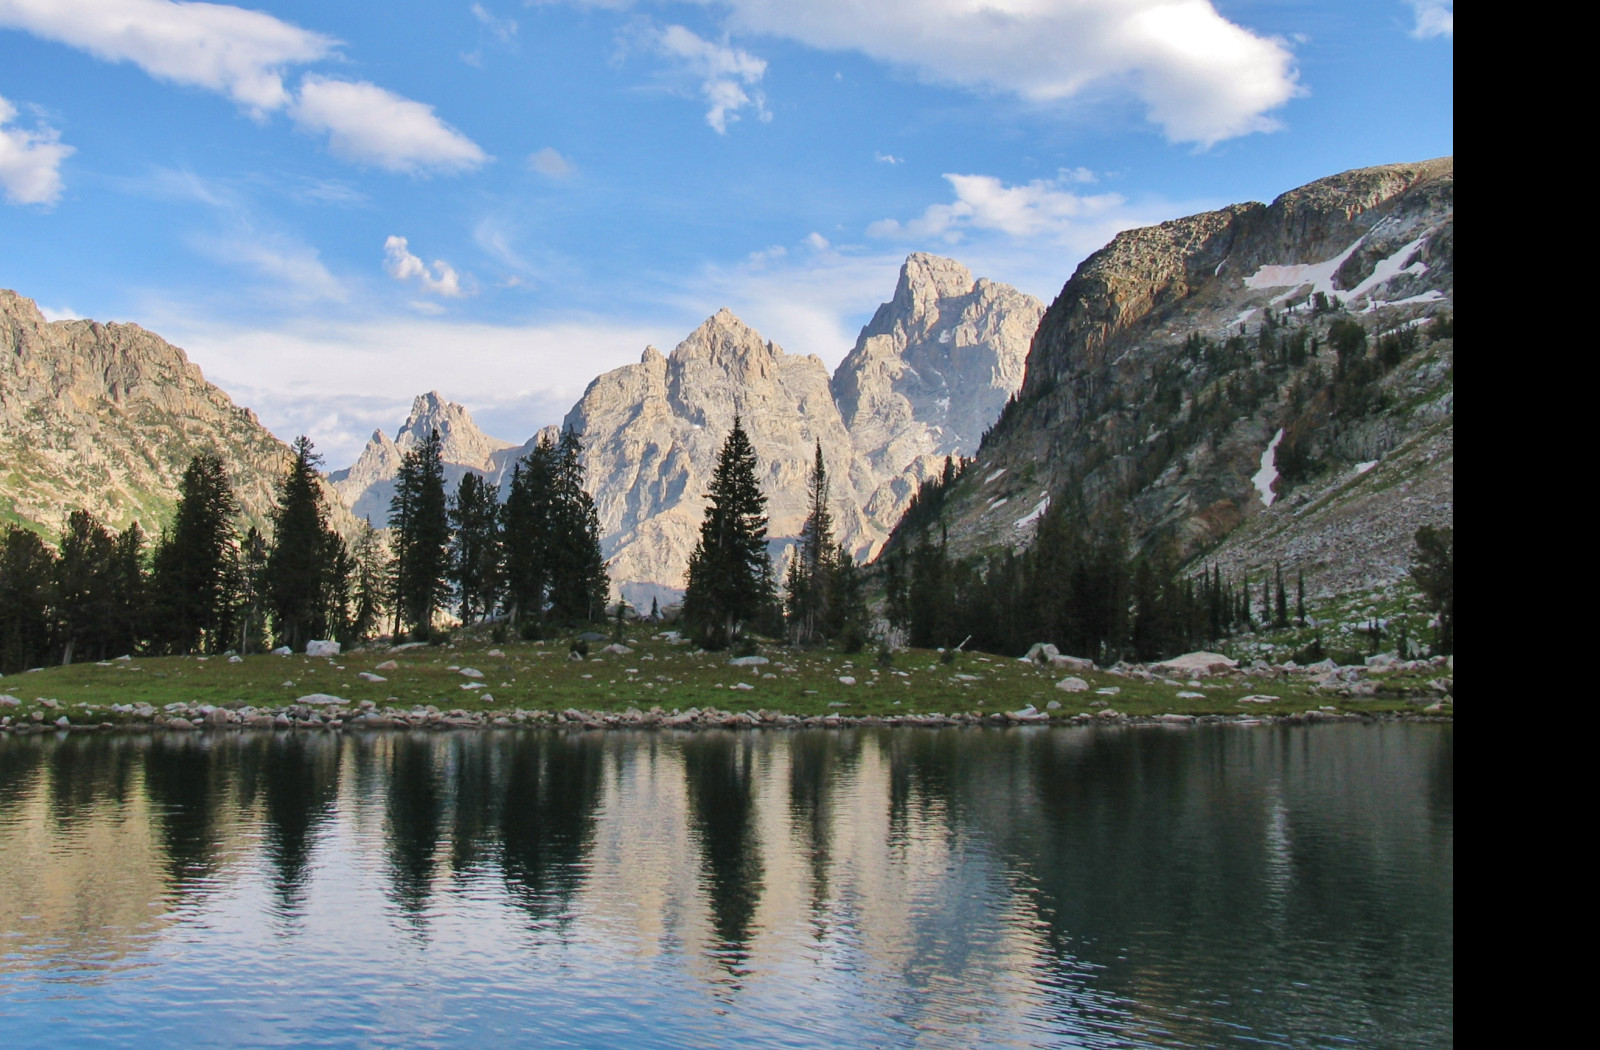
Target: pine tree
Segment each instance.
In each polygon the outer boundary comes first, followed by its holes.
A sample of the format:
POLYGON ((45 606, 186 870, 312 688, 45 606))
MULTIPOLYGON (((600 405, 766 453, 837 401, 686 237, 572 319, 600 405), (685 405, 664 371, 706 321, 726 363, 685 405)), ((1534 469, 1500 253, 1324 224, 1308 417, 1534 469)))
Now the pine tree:
POLYGON ((759 618, 775 604, 766 547, 766 500, 756 480, 756 456, 738 416, 721 450, 713 477, 698 542, 690 557, 683 614, 685 621, 698 631, 706 648, 724 648, 740 635, 745 625, 759 618))
POLYGON ((658 601, 656 596, 652 596, 649 618, 651 622, 659 622, 660 616, 658 601))
POLYGON ((74 658, 101 659, 105 657, 114 620, 113 589, 113 560, 115 541, 94 516, 81 509, 72 512, 61 535, 55 567, 56 571, 54 601, 62 665, 73 663, 74 658))
POLYGON ((1453 654, 1453 527, 1422 526, 1414 535, 1413 563, 1410 574, 1429 606, 1436 613, 1437 623, 1434 651, 1441 654, 1453 654))
POLYGON ((866 641, 868 612, 862 573, 845 545, 839 544, 829 557, 827 584, 828 603, 825 610, 828 636, 836 640, 841 650, 852 653, 860 650, 866 641))
POLYGON ((431 631, 434 614, 447 594, 448 545, 450 536, 439 433, 432 429, 428 437, 405 453, 396 480, 396 491, 389 508, 395 555, 393 593, 396 637, 406 623, 423 635, 431 631))
POLYGON ((819 440, 816 445, 814 466, 809 481, 809 513, 802 527, 798 545, 786 579, 788 630, 794 644, 811 644, 834 632, 839 618, 830 610, 836 565, 831 514, 828 509, 828 480, 819 440))
POLYGON ((492 613, 497 603, 500 579, 501 542, 499 526, 499 509, 495 491, 479 474, 468 472, 460 480, 457 491, 450 504, 450 519, 453 535, 450 557, 450 576, 459 605, 461 621, 465 624, 492 613))
POLYGON ((317 467, 321 461, 308 437, 301 435, 291 445, 294 456, 285 473, 272 515, 273 535, 266 563, 266 599, 273 613, 278 640, 297 652, 311 639, 326 639, 335 633, 329 607, 332 578, 340 551, 336 535, 330 528, 317 467))
POLYGON ((1275 569, 1275 602, 1273 626, 1278 629, 1289 627, 1286 592, 1281 565, 1279 562, 1275 569))
POLYGON ((552 537, 557 456, 555 446, 545 437, 534 450, 514 464, 505 504, 501 508, 505 601, 514 622, 543 620, 552 573, 552 537))
POLYGON ((238 579, 237 542, 234 520, 238 510, 225 467, 218 455, 204 452, 193 457, 180 482, 180 501, 173 524, 158 544, 154 559, 153 585, 158 639, 165 649, 176 652, 218 651, 233 637, 235 588, 238 579))
POLYGON ((1304 626, 1306 622, 1305 593, 1303 570, 1297 570, 1296 620, 1300 626, 1304 626))
POLYGON ((370 636, 380 623, 386 599, 386 584, 390 571, 387 555, 378 532, 367 518, 363 524, 352 553, 353 569, 353 606, 349 631, 352 638, 359 641, 370 636))
POLYGON ((268 569, 270 549, 265 538, 256 527, 250 526, 242 544, 238 617, 239 623, 237 649, 242 654, 249 654, 254 644, 263 642, 266 636, 266 612, 269 583, 268 569))
POLYGON ((569 428, 562 435, 556 451, 551 530, 550 612, 563 622, 587 622, 604 618, 609 582, 600 546, 598 518, 592 497, 585 491, 580 438, 569 428))
POLYGON ((113 575, 112 592, 116 618, 110 648, 119 655, 130 654, 137 649, 149 628, 149 582, 144 563, 146 540, 139 523, 135 521, 117 535, 113 553, 113 575))
POLYGON ((55 555, 35 533, 12 525, 0 541, 0 674, 10 674, 42 665, 47 658, 52 636, 50 619, 55 575, 55 555))

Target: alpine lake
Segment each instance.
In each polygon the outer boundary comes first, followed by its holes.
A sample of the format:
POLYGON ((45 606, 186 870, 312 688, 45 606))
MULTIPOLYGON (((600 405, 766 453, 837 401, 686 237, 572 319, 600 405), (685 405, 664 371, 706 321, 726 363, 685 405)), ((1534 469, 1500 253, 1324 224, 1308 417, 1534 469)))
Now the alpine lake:
POLYGON ((1279 681, 1277 702, 1238 705, 1267 682, 1206 682, 1198 690, 1089 672, 1087 693, 1055 691, 1060 674, 997 658, 908 653, 879 668, 869 655, 811 654, 749 668, 648 641, 633 652, 573 661, 555 644, 274 657, 114 661, 5 677, 0 690, 23 699, 8 715, 31 731, 0 731, 0 1044, 8 1048, 104 1046, 739 1047, 1438 1047, 1453 1043, 1453 724, 1395 716, 1418 708, 1399 683, 1388 696, 1332 700, 1279 681), (545 714, 482 728, 155 728, 124 708, 185 702, 273 710, 315 691, 398 711, 504 709, 545 714), (556 722, 550 711, 703 708, 802 715, 1004 711, 1061 702, 1049 723, 787 725, 593 728, 594 719, 556 722), (1101 718, 1110 705, 1134 714, 1225 712, 1225 719, 1190 724, 1101 718), (1362 720, 1274 723, 1252 716, 1327 708, 1362 720))

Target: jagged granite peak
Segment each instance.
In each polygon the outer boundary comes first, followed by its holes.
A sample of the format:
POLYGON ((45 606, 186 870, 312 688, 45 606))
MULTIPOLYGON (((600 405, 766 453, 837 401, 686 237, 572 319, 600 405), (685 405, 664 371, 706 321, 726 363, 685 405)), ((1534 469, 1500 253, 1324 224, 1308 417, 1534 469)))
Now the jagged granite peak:
POLYGON ((970 456, 1011 395, 1021 387, 1029 344, 1044 309, 1042 302, 1007 285, 973 277, 968 269, 952 259, 916 252, 903 263, 893 299, 881 305, 833 376, 831 389, 866 476, 857 481, 870 492, 864 505, 870 518, 891 529, 923 478, 940 473, 945 456, 970 456))
POLYGON ((1121 234, 1081 264, 1042 318, 1029 353, 1025 384, 946 503, 945 522, 955 552, 1024 546, 1049 500, 1067 497, 1088 506, 1118 507, 1135 543, 1170 542, 1181 557, 1218 560, 1231 570, 1261 569, 1274 557, 1317 589, 1343 590, 1384 582, 1403 572, 1410 531, 1423 524, 1449 524, 1453 514, 1453 334, 1427 322, 1453 305, 1453 159, 1345 171, 1284 193, 1269 204, 1245 203, 1121 234), (1362 326, 1373 356, 1388 338, 1392 357, 1358 399, 1334 397, 1328 338, 1335 320, 1362 326), (1290 356, 1289 339, 1322 353, 1290 356), (1292 479, 1278 467, 1296 461, 1292 479))
MULTIPOLYGON (((136 520, 152 536, 168 525, 177 501, 179 480, 193 455, 208 451, 221 456, 246 519, 264 529, 291 453, 287 446, 264 428, 250 409, 236 405, 178 348, 138 325, 80 320, 47 321, 32 300, 0 288, 0 463, 0 522, 21 522, 54 533, 74 509, 87 509, 110 527, 121 529, 136 520)), ((355 525, 335 498, 329 500, 333 525, 349 535, 355 525)))
POLYGON ((562 424, 580 434, 589 487, 595 496, 604 553, 623 596, 644 605, 653 597, 668 601, 682 594, 688 557, 695 545, 716 458, 738 415, 759 456, 759 480, 768 499, 769 537, 776 548, 797 535, 806 514, 806 483, 819 441, 833 477, 833 509, 838 539, 864 555, 886 535, 864 517, 849 478, 854 449, 831 397, 827 369, 819 357, 787 354, 724 308, 706 320, 667 356, 647 347, 639 363, 612 370, 594 379, 562 424))
POLYGON ((415 396, 409 414, 392 440, 380 429, 376 430, 352 466, 329 475, 335 491, 357 518, 364 518, 381 528, 387 524, 390 501, 395 493, 394 483, 406 452, 426 439, 431 430, 439 432, 446 482, 452 490, 469 470, 492 477, 499 471, 499 455, 515 447, 512 443, 488 436, 478 428, 464 405, 446 400, 437 390, 415 396))

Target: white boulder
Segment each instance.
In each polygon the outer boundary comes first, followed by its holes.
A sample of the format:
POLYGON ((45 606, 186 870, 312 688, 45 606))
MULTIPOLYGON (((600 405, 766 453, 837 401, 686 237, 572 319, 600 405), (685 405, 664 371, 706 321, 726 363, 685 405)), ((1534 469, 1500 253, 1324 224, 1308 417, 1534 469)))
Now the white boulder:
POLYGON ((1224 674, 1236 668, 1238 662, 1224 655, 1205 651, 1197 651, 1151 665, 1150 669, 1157 673, 1183 678, 1215 674, 1224 674))
POLYGON ((1079 677, 1069 676, 1056 683, 1056 688, 1063 691, 1070 692, 1082 692, 1087 691, 1090 687, 1088 682, 1079 677))
POLYGON ((330 657, 339 655, 341 651, 340 642, 329 640, 312 640, 307 642, 305 655, 315 657, 330 657))

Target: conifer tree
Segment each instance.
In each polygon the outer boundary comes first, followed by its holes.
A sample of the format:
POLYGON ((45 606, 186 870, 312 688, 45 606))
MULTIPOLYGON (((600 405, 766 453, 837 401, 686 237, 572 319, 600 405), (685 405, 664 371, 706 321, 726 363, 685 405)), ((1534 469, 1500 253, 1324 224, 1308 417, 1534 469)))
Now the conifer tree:
POLYGON ((1279 630, 1289 626, 1287 607, 1287 600, 1281 564, 1279 562, 1275 568, 1275 600, 1273 626, 1279 630))
POLYGON ((81 509, 72 511, 61 535, 55 567, 54 603, 63 665, 72 663, 75 658, 104 659, 115 616, 113 601, 113 568, 114 540, 94 516, 81 509))
POLYGON ((775 604, 766 547, 766 500, 756 480, 756 456, 738 416, 719 454, 698 542, 690 557, 683 617, 698 632, 706 648, 724 648, 740 635, 745 625, 760 617, 775 604))
POLYGON ((265 538, 256 527, 250 526, 246 532, 241 551, 240 587, 238 595, 239 618, 237 649, 240 654, 248 654, 256 644, 266 638, 266 614, 269 586, 268 569, 270 549, 265 538))
POLYGON ((586 622, 601 619, 605 616, 609 580, 600 547, 598 517, 592 498, 585 489, 579 436, 569 428, 562 435, 556 450, 551 530, 550 602, 552 615, 565 622, 586 622))
POLYGON ((1296 619, 1299 625, 1304 626, 1306 621, 1305 594, 1303 570, 1297 570, 1296 619))
POLYGON ((272 516, 273 535, 266 562, 266 599, 273 613, 278 641, 298 652, 312 639, 326 639, 335 633, 330 598, 342 545, 329 525, 318 469, 321 460, 308 437, 301 435, 291 445, 294 456, 285 473, 272 516))
POLYGON ((1436 613, 1437 623, 1434 651, 1441 654, 1453 654, 1453 527, 1422 526, 1414 535, 1413 563, 1410 574, 1429 606, 1436 613))
POLYGON ((149 582, 145 567, 145 536, 138 522, 134 521, 116 537, 113 554, 113 571, 112 594, 116 616, 110 648, 118 655, 130 654, 137 649, 149 630, 149 582))
POLYGON ((12 525, 0 541, 0 674, 11 674, 44 664, 51 644, 50 608, 52 603, 55 571, 55 555, 35 533, 12 525))
POLYGON ((453 537, 450 555, 450 577, 458 601, 462 623, 470 623, 493 612, 499 593, 501 549, 498 500, 494 489, 477 473, 467 472, 461 479, 449 509, 453 537))
POLYGON ((838 618, 830 610, 836 567, 831 514, 828 508, 828 480, 819 440, 815 450, 815 459, 808 486, 809 510, 801 531, 800 539, 786 579, 787 601, 787 619, 790 638, 796 644, 812 644, 836 629, 838 618))
POLYGON ((861 571, 845 545, 840 543, 834 550, 829 560, 827 583, 828 602, 825 611, 828 637, 836 640, 843 651, 858 652, 866 640, 868 613, 864 582, 861 571))
POLYGON ((164 648, 173 652, 217 651, 232 642, 237 574, 237 538, 234 521, 238 509, 224 464, 216 454, 204 453, 194 456, 180 481, 180 501, 171 530, 164 533, 155 553, 152 585, 155 595, 157 637, 164 648))
POLYGON ((514 464, 506 501, 501 508, 505 603, 514 622, 542 620, 552 575, 552 538, 557 457, 555 446, 546 437, 527 455, 514 464))
POLYGON ((378 531, 372 525, 370 519, 365 519, 351 555, 353 564, 352 591, 352 610, 348 632, 354 640, 366 639, 379 625, 385 605, 389 570, 388 558, 378 531))
POLYGON ((431 430, 429 436, 405 453, 396 480, 396 491, 390 503, 390 519, 395 553, 393 595, 396 636, 407 623, 423 635, 431 630, 434 614, 447 593, 448 542, 450 537, 440 439, 437 430, 431 430))

